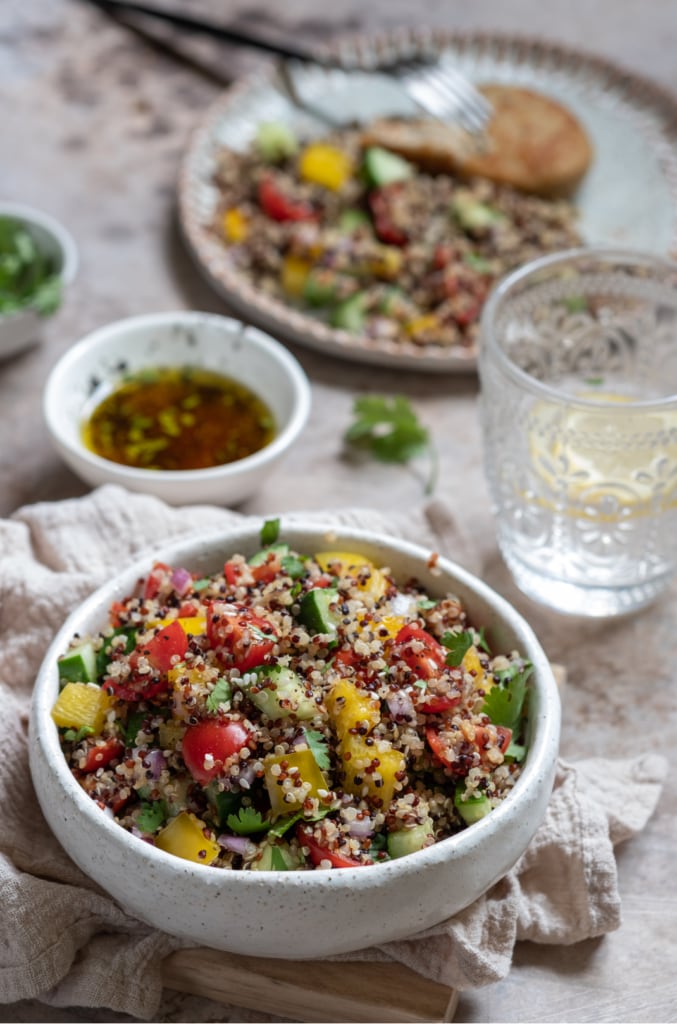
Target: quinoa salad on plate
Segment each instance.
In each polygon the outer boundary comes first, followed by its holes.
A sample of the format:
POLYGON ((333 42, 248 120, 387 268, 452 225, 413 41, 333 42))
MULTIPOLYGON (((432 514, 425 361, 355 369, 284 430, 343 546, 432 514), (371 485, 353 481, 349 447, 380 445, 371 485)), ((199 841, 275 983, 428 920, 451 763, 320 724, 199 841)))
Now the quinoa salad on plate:
POLYGON ((363 129, 341 128, 322 138, 300 139, 286 123, 263 122, 245 152, 223 146, 217 154, 213 182, 218 194, 212 229, 223 244, 230 266, 264 294, 350 334, 381 342, 458 352, 474 351, 482 306, 492 284, 508 271, 544 253, 581 245, 574 205, 565 199, 542 198, 481 177, 462 178, 450 172, 432 173, 383 146, 369 144, 363 129))
POLYGON ((236 870, 318 870, 367 866, 408 855, 471 827, 510 795, 526 755, 525 738, 531 665, 515 651, 491 651, 481 623, 471 622, 458 597, 432 598, 415 579, 394 580, 388 568, 350 551, 326 550, 310 553, 293 550, 279 537, 279 520, 267 520, 261 529, 261 550, 250 558, 226 551, 222 572, 200 577, 182 567, 156 562, 130 595, 111 604, 108 623, 97 635, 75 636, 59 660, 60 692, 51 712, 73 777, 99 808, 140 840, 195 863, 236 870))

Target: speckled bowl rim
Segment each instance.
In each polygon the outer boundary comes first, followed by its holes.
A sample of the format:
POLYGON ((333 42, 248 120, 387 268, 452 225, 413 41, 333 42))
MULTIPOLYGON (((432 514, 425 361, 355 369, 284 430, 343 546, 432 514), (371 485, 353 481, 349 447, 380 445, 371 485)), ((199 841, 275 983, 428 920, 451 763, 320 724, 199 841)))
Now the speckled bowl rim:
MULTIPOLYGON (((490 814, 463 831, 428 848, 385 863, 336 871, 236 872, 190 863, 140 841, 100 811, 73 778, 59 744, 58 731, 49 713, 58 688, 56 661, 72 636, 96 610, 129 593, 134 582, 147 573, 153 560, 187 563, 213 547, 228 553, 234 545, 257 549, 260 521, 174 543, 139 559, 88 597, 66 620, 49 647, 37 677, 33 695, 29 728, 31 763, 38 747, 54 777, 58 779, 66 798, 72 800, 103 843, 111 844, 120 851, 121 863, 128 856, 193 879, 196 885, 219 889, 235 886, 256 890, 272 881, 283 890, 327 888, 334 892, 382 884, 386 879, 411 876, 479 850, 496 834, 500 837, 502 823, 512 819, 522 803, 527 806, 546 779, 553 779, 558 750, 561 718, 560 698, 553 672, 534 632, 519 612, 504 598, 477 577, 454 562, 441 556, 437 563, 441 573, 439 591, 453 591, 458 585, 492 607, 498 621, 507 625, 517 638, 520 651, 534 664, 534 679, 538 679, 540 709, 523 771, 508 797, 490 814)), ((298 519, 286 520, 281 516, 281 535, 295 543, 300 533, 308 537, 308 547, 325 542, 341 548, 353 542, 380 553, 390 551, 415 560, 423 570, 431 551, 413 543, 365 530, 329 525, 325 527, 298 519)))
MULTIPOLYGON (((210 284, 245 318, 305 346, 333 356, 375 365, 432 372, 475 373, 477 348, 468 351, 366 338, 333 328, 257 290, 254 284, 230 265, 224 248, 202 222, 192 194, 192 165, 196 152, 207 145, 221 119, 234 110, 243 97, 273 74, 269 73, 256 72, 240 79, 211 105, 200 123, 194 129, 180 167, 178 182, 178 203, 179 225, 192 256, 210 284)), ((458 33, 441 29, 398 28, 378 35, 356 35, 319 50, 370 67, 383 55, 440 51, 446 48, 490 54, 498 59, 590 73, 598 76, 605 87, 661 121, 658 144, 677 135, 677 101, 667 90, 639 75, 627 71, 607 59, 538 38, 484 33, 458 33)), ((667 161, 663 153, 664 175, 677 211, 677 157, 667 161)), ((677 219, 675 215, 671 247, 677 249, 677 219)))

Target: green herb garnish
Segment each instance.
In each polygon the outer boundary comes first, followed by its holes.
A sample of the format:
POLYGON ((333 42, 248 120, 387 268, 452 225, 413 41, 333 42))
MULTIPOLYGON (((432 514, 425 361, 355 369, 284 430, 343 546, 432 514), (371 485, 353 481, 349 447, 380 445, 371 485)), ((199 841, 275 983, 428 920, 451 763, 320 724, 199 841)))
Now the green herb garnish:
POLYGON ((567 311, 570 313, 582 312, 588 310, 588 304, 587 299, 583 296, 571 296, 563 300, 563 303, 567 311))
POLYGON ((320 769, 327 772, 330 768, 330 759, 327 740, 323 734, 316 730, 307 730, 305 733, 305 738, 312 753, 320 769))
POLYGON ((7 314, 28 307, 45 316, 54 312, 61 303, 61 280, 52 261, 40 250, 31 234, 21 222, 11 217, 0 217, 0 313, 7 314))
POLYGON ((522 665, 514 665, 507 669, 495 673, 496 682, 487 693, 481 711, 488 714, 494 724, 509 728, 515 732, 520 722, 527 689, 526 684, 533 671, 531 663, 527 662, 522 665))
POLYGON ((474 643, 474 634, 470 631, 462 632, 446 632, 441 639, 442 644, 449 652, 446 658, 446 664, 451 667, 459 666, 468 650, 474 643))
POLYGON ((269 827, 269 823, 264 820, 259 812, 250 807, 241 807, 237 815, 233 814, 229 814, 226 821, 227 827, 239 835, 249 835, 266 831, 269 827))
POLYGON ((206 707, 209 712, 216 713, 221 705, 230 704, 232 696, 232 689, 228 680, 224 678, 220 678, 217 682, 214 688, 206 699, 206 707))
POLYGON ((279 819, 269 830, 269 835, 278 838, 282 837, 291 828, 300 821, 309 822, 316 822, 327 816, 330 812, 329 808, 319 810, 314 814, 309 816, 302 811, 299 811, 293 814, 279 819))
POLYGON ((148 833, 153 833, 163 824, 167 817, 167 808, 163 799, 157 801, 143 802, 140 812, 136 819, 136 826, 141 832, 148 833))
POLYGON ((302 559, 293 555, 287 555, 282 557, 281 562, 282 571, 292 579, 298 579, 305 575, 306 569, 302 559))
POLYGON ((84 726, 77 730, 68 729, 63 733, 64 739, 70 742, 77 743, 88 736, 92 735, 94 733, 94 729, 88 726, 84 726))
POLYGON ((277 519, 266 520, 263 525, 260 532, 260 538, 261 546, 264 547, 270 546, 276 542, 278 538, 280 529, 280 518, 275 518, 277 519))
POLYGON ((135 712, 130 715, 125 727, 124 738, 126 746, 132 747, 136 746, 137 735, 141 728, 147 716, 147 712, 135 712))
POLYGON ((376 394, 355 398, 353 409, 354 420, 344 434, 344 441, 349 445, 365 450, 375 458, 385 462, 405 463, 427 453, 430 459, 431 467, 425 490, 428 495, 434 490, 437 474, 437 455, 427 428, 421 424, 407 399, 402 396, 396 396, 391 399, 376 394))
POLYGON ((289 866, 286 861, 282 852, 278 847, 274 846, 271 849, 271 870, 281 871, 285 871, 289 870, 289 866))

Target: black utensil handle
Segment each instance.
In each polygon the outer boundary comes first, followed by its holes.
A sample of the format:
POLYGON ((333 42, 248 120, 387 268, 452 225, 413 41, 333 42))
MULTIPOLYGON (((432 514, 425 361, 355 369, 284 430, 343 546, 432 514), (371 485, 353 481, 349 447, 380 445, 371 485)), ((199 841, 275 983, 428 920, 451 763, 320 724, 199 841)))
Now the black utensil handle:
POLYGON ((321 59, 307 51, 285 44, 281 44, 238 30, 166 9, 127 0, 89 0, 96 5, 112 13, 135 14, 151 17, 193 31, 199 32, 221 40, 246 46, 289 59, 294 59, 317 63, 324 63, 321 59))

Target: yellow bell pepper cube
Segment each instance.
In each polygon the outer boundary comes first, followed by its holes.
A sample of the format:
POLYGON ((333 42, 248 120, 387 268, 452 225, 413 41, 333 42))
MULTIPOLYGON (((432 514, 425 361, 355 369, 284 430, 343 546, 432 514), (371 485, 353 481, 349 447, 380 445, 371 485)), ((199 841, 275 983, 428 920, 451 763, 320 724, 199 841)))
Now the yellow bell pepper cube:
POLYGON ((394 247, 386 246, 382 246, 369 261, 368 266, 368 270, 375 276, 381 279, 388 280, 393 280, 398 276, 402 268, 403 256, 402 251, 394 247))
POLYGON ((465 653, 461 662, 462 669, 473 676, 475 688, 487 689, 487 681, 485 678, 485 672, 480 660, 478 650, 473 644, 465 653))
POLYGON ((225 236, 228 241, 235 243, 244 241, 248 235, 249 227, 247 219, 244 213, 236 206, 225 211, 222 222, 223 230, 225 236))
POLYGON ((282 261, 281 276, 281 282, 283 290, 291 297, 299 297, 302 293, 311 268, 310 263, 306 260, 293 254, 287 254, 282 261))
POLYGON ((394 615, 387 615, 382 617, 379 621, 370 624, 370 628, 372 628, 378 636, 383 636, 382 630, 386 630, 389 638, 394 639, 402 628, 406 623, 405 617, 394 615))
POLYGON ((327 781, 310 749, 299 749, 283 755, 270 755, 264 759, 264 778, 270 801, 272 811, 275 816, 288 814, 300 810, 307 797, 319 797, 321 791, 328 791, 327 781))
POLYGON ((358 688, 355 684, 345 679, 340 679, 332 688, 326 699, 327 712, 339 739, 345 737, 351 729, 364 725, 369 732, 381 720, 379 701, 371 694, 358 688))
POLYGON ((352 173, 352 163, 347 155, 335 147, 325 143, 312 143, 305 148, 299 159, 299 174, 303 180, 319 185, 336 192, 341 189, 352 173))
POLYGON ((406 760, 403 753, 382 741, 368 741, 367 737, 349 734, 344 737, 339 746, 339 753, 342 760, 345 790, 356 796, 363 796, 383 808, 387 807, 395 795, 399 781, 397 776, 406 772, 406 760))
POLYGON ((157 846, 164 851, 192 862, 208 865, 214 862, 218 856, 220 851, 219 845, 205 834, 205 825, 194 815, 188 812, 182 811, 165 826, 158 835, 155 841, 157 846))
POLYGON ((439 320, 435 314, 432 313, 419 316, 408 322, 405 326, 405 332, 410 336, 416 335, 434 330, 439 326, 439 320))
POLYGON ((170 684, 174 687, 178 685, 182 686, 187 679, 189 685, 199 685, 206 682, 205 672, 199 668, 188 668, 185 662, 180 662, 167 671, 167 678, 170 684))
POLYGON ((369 569, 369 577, 358 582, 358 588, 366 594, 377 600, 384 594, 387 588, 387 581, 378 568, 366 557, 355 553, 340 551, 328 551, 319 552, 314 555, 315 559, 323 571, 332 573, 342 579, 354 577, 365 567, 369 569))
POLYGON ((153 625, 162 628, 177 621, 187 635, 199 636, 206 634, 206 618, 203 616, 188 616, 176 618, 166 618, 153 623, 153 625))
POLYGON ((60 693, 51 713, 54 721, 58 727, 76 729, 91 728, 95 734, 101 733, 105 720, 106 714, 114 703, 113 699, 99 687, 90 683, 72 682, 66 685, 60 693))

